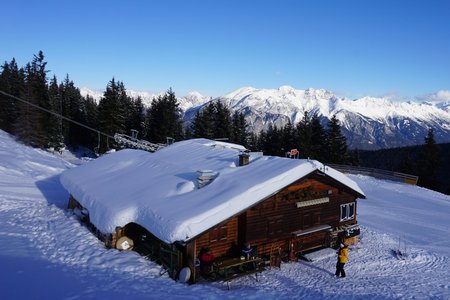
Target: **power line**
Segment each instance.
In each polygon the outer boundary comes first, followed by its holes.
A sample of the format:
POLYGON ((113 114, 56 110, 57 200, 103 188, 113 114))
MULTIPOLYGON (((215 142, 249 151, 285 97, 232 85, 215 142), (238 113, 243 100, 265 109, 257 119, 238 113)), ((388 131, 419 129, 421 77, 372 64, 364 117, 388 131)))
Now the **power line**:
POLYGON ((75 124, 97 133, 104 136, 109 138, 114 139, 114 137, 98 130, 81 123, 70 119, 60 114, 50 110, 46 109, 28 101, 10 94, 0 90, 0 94, 2 94, 6 96, 22 102, 27 104, 33 107, 51 114, 61 118, 67 121, 75 124))

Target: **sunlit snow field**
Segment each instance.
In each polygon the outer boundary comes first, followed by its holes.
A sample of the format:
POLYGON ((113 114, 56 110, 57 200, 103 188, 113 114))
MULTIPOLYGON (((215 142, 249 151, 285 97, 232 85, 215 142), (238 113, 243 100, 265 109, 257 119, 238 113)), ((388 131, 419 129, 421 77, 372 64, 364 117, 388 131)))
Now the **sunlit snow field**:
POLYGON ((222 282, 207 282, 191 285, 178 283, 164 275, 160 276, 160 266, 133 253, 108 249, 66 210, 68 195, 59 182, 59 175, 65 170, 83 162, 66 152, 61 155, 27 147, 15 142, 12 137, 0 130, 0 263, 3 269, 0 273, 1 299, 175 299, 271 299, 321 299, 377 298, 382 299, 415 298, 429 298, 450 299, 450 197, 445 195, 411 185, 379 180, 363 176, 351 176, 366 194, 368 199, 358 201, 358 219, 362 228, 360 243, 350 248, 349 261, 346 266, 347 278, 337 279, 333 277, 336 258, 333 250, 326 249, 310 254, 313 262, 283 263, 280 269, 276 268, 264 271, 257 282, 253 276, 240 278, 232 282, 230 291, 222 282), (404 259, 397 259, 391 251, 399 248, 408 255, 404 259))

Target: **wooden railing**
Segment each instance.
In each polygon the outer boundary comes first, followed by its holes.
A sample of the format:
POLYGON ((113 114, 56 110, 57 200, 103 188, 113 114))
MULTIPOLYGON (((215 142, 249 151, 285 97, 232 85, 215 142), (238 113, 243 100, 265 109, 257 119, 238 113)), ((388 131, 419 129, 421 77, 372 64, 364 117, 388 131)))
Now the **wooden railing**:
POLYGON ((335 169, 344 173, 357 174, 365 175, 377 178, 407 183, 410 184, 417 185, 419 177, 415 175, 408 174, 380 169, 363 167, 355 166, 343 165, 327 164, 331 167, 335 169))

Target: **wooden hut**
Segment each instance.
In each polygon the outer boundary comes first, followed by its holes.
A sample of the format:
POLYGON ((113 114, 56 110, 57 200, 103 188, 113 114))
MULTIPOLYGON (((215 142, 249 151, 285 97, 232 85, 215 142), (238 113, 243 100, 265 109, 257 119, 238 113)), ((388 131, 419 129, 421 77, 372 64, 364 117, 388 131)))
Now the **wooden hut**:
POLYGON ((133 249, 158 261, 165 266, 171 277, 176 278, 181 270, 188 268, 191 274, 190 281, 195 282, 199 276, 196 262, 200 251, 207 247, 218 257, 239 256, 242 245, 248 241, 257 251, 258 256, 273 264, 282 258, 292 259, 311 249, 333 245, 342 240, 352 244, 359 233, 357 225, 357 198, 366 198, 357 184, 341 173, 316 161, 270 157, 249 153, 243 146, 202 139, 196 139, 176 143, 155 153, 149 153, 137 150, 124 150, 105 156, 87 164, 67 171, 61 176, 61 182, 71 194, 69 206, 80 213, 106 245, 120 249, 133 249))

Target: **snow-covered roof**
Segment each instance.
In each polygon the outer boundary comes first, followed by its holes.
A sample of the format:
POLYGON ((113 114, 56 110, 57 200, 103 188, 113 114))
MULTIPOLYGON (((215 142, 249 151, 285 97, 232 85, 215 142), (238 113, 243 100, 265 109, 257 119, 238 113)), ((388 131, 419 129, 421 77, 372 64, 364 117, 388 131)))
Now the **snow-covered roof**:
POLYGON ((124 226, 130 222, 134 222, 144 227, 165 242, 186 241, 196 236, 248 208, 297 180, 317 170, 322 170, 329 176, 364 197, 364 194, 356 183, 343 174, 329 167, 325 168, 322 163, 312 160, 289 159, 278 157, 251 155, 249 165, 238 168, 238 154, 245 149, 243 146, 204 139, 194 139, 175 143, 154 153, 129 149, 102 156, 96 160, 66 171, 61 176, 61 183, 89 212, 91 222, 102 232, 113 232, 117 226, 124 226), (197 179, 199 170, 210 170, 218 173, 217 177, 209 184, 199 189, 197 179))

